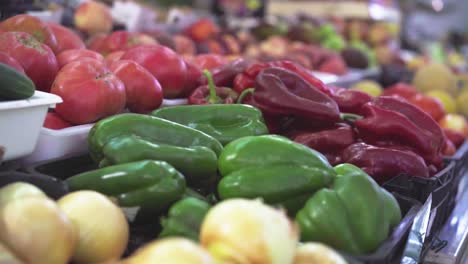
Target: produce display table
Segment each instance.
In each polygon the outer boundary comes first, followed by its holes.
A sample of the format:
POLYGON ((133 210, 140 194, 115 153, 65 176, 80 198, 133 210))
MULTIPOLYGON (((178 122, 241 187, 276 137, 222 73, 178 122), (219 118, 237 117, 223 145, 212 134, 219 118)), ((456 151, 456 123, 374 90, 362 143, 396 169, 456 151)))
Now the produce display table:
POLYGON ((452 213, 446 223, 437 235, 440 242, 433 244, 433 249, 430 250, 424 259, 425 263, 433 264, 447 264, 468 263, 468 212, 466 207, 468 203, 468 173, 465 174, 460 184, 459 195, 457 198, 457 203, 452 213))

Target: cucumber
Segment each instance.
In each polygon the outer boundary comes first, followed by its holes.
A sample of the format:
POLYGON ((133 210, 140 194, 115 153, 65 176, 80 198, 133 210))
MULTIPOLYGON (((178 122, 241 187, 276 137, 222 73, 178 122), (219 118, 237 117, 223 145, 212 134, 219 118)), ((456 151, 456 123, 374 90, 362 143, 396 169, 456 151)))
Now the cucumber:
POLYGON ((18 100, 30 98, 34 94, 35 90, 35 86, 31 79, 24 74, 5 64, 0 63, 0 100, 18 100))

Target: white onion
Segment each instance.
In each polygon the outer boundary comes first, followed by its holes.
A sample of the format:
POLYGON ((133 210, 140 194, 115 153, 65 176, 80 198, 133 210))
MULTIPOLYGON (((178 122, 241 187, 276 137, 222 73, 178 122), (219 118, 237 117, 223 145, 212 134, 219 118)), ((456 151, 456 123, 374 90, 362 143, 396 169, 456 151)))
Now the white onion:
POLYGON ((222 263, 239 264, 287 264, 292 263, 294 256, 298 239, 298 231, 296 225, 289 220, 284 212, 264 204, 260 200, 230 199, 222 202, 215 206, 209 211, 202 224, 200 238, 202 245, 217 259, 222 263))
POLYGON ((78 243, 74 253, 73 260, 77 263, 89 264, 115 261, 120 258, 127 246, 129 234, 129 229, 127 221, 124 214, 121 209, 105 196, 99 193, 92 191, 78 191, 67 195, 61 198, 58 202, 59 206, 72 221, 77 231, 78 243))
POLYGON ((167 238, 155 241, 138 250, 136 253, 121 264, 153 264, 157 263, 166 264, 214 264, 213 259, 207 251, 190 240, 183 238, 167 238))
POLYGON ((297 249, 293 264, 348 264, 336 251, 329 247, 323 244, 319 243, 312 242, 308 242, 299 246, 297 249))

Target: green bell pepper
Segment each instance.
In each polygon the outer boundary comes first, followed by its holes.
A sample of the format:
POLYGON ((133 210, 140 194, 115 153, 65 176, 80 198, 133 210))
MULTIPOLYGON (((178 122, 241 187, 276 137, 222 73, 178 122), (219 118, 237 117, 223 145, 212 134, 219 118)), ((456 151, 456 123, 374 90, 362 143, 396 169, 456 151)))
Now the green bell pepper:
POLYGON ((401 211, 395 198, 389 193, 378 185, 372 178, 359 168, 349 164, 342 164, 335 167, 337 175, 331 189, 324 189, 317 192, 307 201, 305 206, 296 214, 296 221, 300 227, 302 241, 316 241, 325 243, 337 249, 353 254, 364 254, 372 252, 388 237, 390 230, 401 221, 401 211))
POLYGON ((159 235, 160 238, 174 236, 185 237, 198 242, 199 233, 201 225, 205 216, 209 211, 211 206, 206 202, 196 198, 185 198, 173 204, 169 210, 167 218, 161 218, 162 231, 159 235))
POLYGON ((103 154, 103 148, 112 138, 134 135, 152 143, 170 145, 181 147, 206 147, 213 150, 218 156, 222 149, 221 143, 212 137, 202 132, 174 122, 159 118, 147 115, 128 113, 109 117, 100 121, 94 125, 89 134, 88 139, 90 153, 93 159, 98 162, 105 158, 103 154))
POLYGON ((133 207, 137 206, 158 209, 163 209, 182 197, 186 188, 185 178, 176 169, 169 164, 163 161, 153 161, 147 160, 117 165, 86 172, 71 177, 65 180, 72 191, 85 189, 97 191, 106 195, 115 197, 119 205, 125 207, 133 207))
POLYGON ((215 152, 209 148, 203 146, 183 147, 154 143, 142 139, 134 135, 117 137, 110 140, 103 148, 103 153, 106 164, 119 164, 142 160, 161 160, 169 163, 184 175, 189 183, 195 184, 212 180, 216 177, 217 169, 217 157, 215 152))
POLYGON ((191 105, 162 108, 154 111, 151 115, 165 119, 199 130, 217 139, 224 145, 237 139, 247 136, 252 136, 268 134, 268 130, 263 120, 262 113, 257 109, 249 105, 217 104, 211 105, 191 105))
POLYGON ((293 214, 304 205, 307 199, 318 190, 327 186, 332 182, 335 172, 323 155, 307 147, 280 136, 266 135, 260 136, 245 137, 234 141, 227 145, 222 152, 218 163, 222 178, 218 185, 218 192, 221 199, 237 198, 261 198, 266 202, 273 205, 280 205, 286 208, 289 214, 293 214))
POLYGON ((265 135, 263 136, 255 136, 245 137, 234 141, 227 145, 222 152, 219 158, 218 165, 221 175, 225 176, 233 172, 250 167, 265 167, 272 164, 293 164, 299 166, 305 166, 317 168, 325 170, 330 174, 335 174, 326 157, 318 152, 303 145, 292 141, 284 137, 275 135, 265 135))

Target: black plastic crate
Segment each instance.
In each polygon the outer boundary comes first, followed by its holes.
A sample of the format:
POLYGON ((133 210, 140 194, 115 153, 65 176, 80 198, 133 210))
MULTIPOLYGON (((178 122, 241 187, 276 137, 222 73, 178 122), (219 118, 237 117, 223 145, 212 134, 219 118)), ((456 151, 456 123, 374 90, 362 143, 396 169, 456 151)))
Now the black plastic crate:
POLYGON ((395 227, 392 233, 381 245, 374 253, 367 255, 355 256, 344 253, 342 254, 350 264, 375 264, 400 263, 407 240, 408 235, 414 220, 422 205, 421 203, 414 199, 396 194, 394 194, 400 206, 402 212, 403 218, 399 225, 395 227))
POLYGON ((468 170, 468 140, 467 138, 464 142, 453 156, 444 158, 447 161, 451 161, 455 162, 454 175, 454 183, 458 186, 461 180, 461 179, 468 170))
MULTIPOLYGON (((443 189, 447 191, 455 192, 454 197, 456 194, 456 187, 454 183, 456 161, 447 161, 445 168, 432 177, 425 177, 411 176, 406 174, 402 174, 395 177, 383 184, 382 187, 392 192, 406 196, 417 200, 422 203, 424 203, 430 194, 441 187, 445 186, 447 187, 443 189)), ((433 204, 439 204, 438 199, 433 197, 433 204)))
POLYGON ((0 188, 11 183, 20 182, 24 182, 29 183, 36 186, 44 192, 48 196, 53 199, 58 199, 67 194, 69 190, 67 185, 61 181, 54 178, 43 175, 35 174, 24 173, 16 171, 5 171, 0 173, 0 188))
POLYGON ((23 169, 25 171, 29 173, 47 176, 61 180, 64 180, 70 177, 87 171, 94 170, 98 168, 98 166, 92 159, 89 155, 84 155, 82 156, 64 157, 56 159, 44 161, 39 163, 33 164, 23 169))

